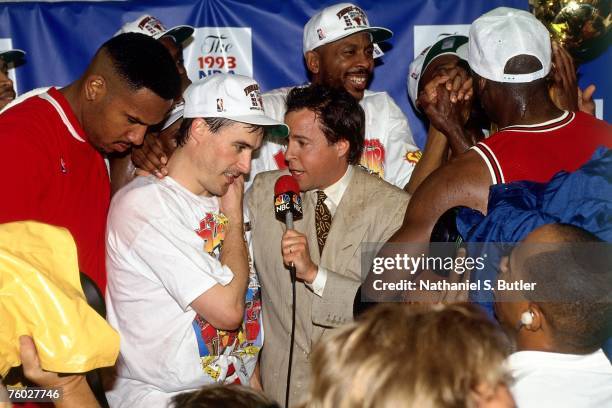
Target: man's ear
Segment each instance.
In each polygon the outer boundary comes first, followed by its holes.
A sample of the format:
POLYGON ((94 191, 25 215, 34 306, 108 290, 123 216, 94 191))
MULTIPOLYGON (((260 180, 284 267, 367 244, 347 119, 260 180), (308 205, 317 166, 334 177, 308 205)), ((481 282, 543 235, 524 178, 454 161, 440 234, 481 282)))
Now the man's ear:
POLYGON ((502 274, 506 274, 507 275, 509 271, 509 256, 504 256, 501 258, 500 265, 500 270, 502 274))
POLYGON ((85 94, 86 100, 90 101, 94 101, 99 100, 106 95, 107 91, 107 81, 103 76, 99 75, 91 75, 86 78, 85 87, 85 94))
POLYGON ((319 73, 320 69, 320 55, 315 51, 307 51, 305 55, 306 66, 307 66, 308 71, 315 75, 319 73))
POLYGON ((348 152, 350 148, 350 143, 347 139, 341 138, 334 144, 337 150, 337 156, 340 157, 344 156, 348 156, 348 152))
POLYGON ((529 310, 531 313, 533 319, 531 324, 525 326, 526 329, 530 331, 537 331, 543 328, 545 318, 543 313, 541 309, 538 304, 531 302, 529 304, 529 310))
POLYGON ((195 144, 203 143, 209 132, 209 129, 207 124, 203 118, 194 118, 189 129, 186 142, 188 143, 191 139, 195 144))

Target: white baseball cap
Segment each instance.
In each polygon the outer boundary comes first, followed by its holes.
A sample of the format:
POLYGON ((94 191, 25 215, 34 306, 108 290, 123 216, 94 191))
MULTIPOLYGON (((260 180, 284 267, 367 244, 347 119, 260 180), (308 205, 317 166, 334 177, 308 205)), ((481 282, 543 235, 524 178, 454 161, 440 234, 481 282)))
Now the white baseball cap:
POLYGON ((289 132, 288 126, 269 117, 265 113, 258 83, 253 79, 246 76, 234 74, 219 73, 208 76, 203 80, 192 83, 185 91, 183 95, 185 101, 183 118, 215 117, 224 118, 244 123, 262 126, 266 127, 266 131, 273 136, 286 137, 289 132))
POLYGON ((449 34, 442 34, 434 44, 424 49, 414 61, 410 64, 407 82, 408 95, 415 109, 419 110, 416 103, 418 96, 418 91, 422 74, 433 61, 439 57, 445 55, 454 55, 467 62, 467 47, 468 37, 463 35, 449 34))
POLYGON ((131 33, 131 32, 144 34, 157 39, 165 36, 169 36, 173 38, 177 44, 180 44, 192 35, 194 31, 193 27, 186 25, 181 25, 168 29, 156 18, 150 15, 143 15, 136 20, 127 23, 122 26, 120 30, 115 33, 115 36, 125 33, 131 33))
POLYGON ((9 50, 4 50, 0 51, 0 58, 2 58, 7 64, 16 62, 20 62, 25 56, 26 55, 25 51, 18 49, 13 49, 9 50))
POLYGON ((469 33, 468 62, 472 70, 482 77, 496 82, 517 83, 524 83, 533 81, 544 77, 549 73, 551 65, 551 45, 549 32, 541 22, 533 15, 527 11, 503 7, 499 7, 481 16, 472 23, 469 33), (508 60, 519 55, 529 55, 538 59, 543 68, 535 72, 523 74, 505 74, 504 69, 508 60))
POLYGON ((327 7, 316 14, 305 24, 303 35, 303 53, 313 50, 318 47, 341 39, 360 32, 368 32, 372 35, 372 40, 375 46, 375 57, 383 55, 376 43, 390 39, 393 35, 392 31, 388 29, 380 27, 371 27, 364 11, 359 7, 350 3, 341 3, 327 7))

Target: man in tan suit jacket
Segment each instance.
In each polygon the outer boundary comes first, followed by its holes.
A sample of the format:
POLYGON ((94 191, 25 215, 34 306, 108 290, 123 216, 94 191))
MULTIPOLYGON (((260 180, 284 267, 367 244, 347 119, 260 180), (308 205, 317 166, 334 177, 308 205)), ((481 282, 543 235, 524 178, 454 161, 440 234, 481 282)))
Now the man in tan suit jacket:
POLYGON ((355 166, 363 148, 365 121, 363 111, 356 100, 343 90, 334 90, 321 85, 311 85, 304 88, 295 88, 288 94, 285 120, 291 130, 286 157, 290 173, 295 177, 300 187, 303 205, 303 219, 295 222, 294 230, 286 230, 285 225, 275 219, 274 186, 277 179, 288 171, 274 171, 258 174, 247 197, 252 229, 254 262, 261 281, 265 337, 261 358, 261 372, 264 390, 270 396, 280 402, 284 401, 290 342, 292 296, 290 275, 286 265, 294 263, 298 280, 295 346, 293 357, 290 406, 300 402, 309 387, 310 366, 309 357, 315 343, 325 337, 329 330, 352 321, 353 300, 361 281, 362 263, 361 243, 381 243, 366 255, 366 273, 374 255, 383 243, 400 227, 410 196, 405 192, 355 166), (325 240, 321 243, 325 216, 320 214, 323 202, 332 221, 325 240))

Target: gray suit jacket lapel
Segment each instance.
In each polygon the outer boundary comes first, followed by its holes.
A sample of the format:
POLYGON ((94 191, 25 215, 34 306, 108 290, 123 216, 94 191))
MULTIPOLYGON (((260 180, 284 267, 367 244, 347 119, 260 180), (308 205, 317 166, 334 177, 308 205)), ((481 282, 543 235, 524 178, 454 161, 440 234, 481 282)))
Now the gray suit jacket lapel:
POLYGON ((356 251, 368 229, 368 224, 360 219, 367 215, 365 210, 367 197, 363 177, 372 177, 361 172, 359 168, 355 168, 350 182, 344 194, 333 218, 331 227, 322 256, 322 265, 327 268, 339 273, 344 270, 345 265, 349 261, 356 251))

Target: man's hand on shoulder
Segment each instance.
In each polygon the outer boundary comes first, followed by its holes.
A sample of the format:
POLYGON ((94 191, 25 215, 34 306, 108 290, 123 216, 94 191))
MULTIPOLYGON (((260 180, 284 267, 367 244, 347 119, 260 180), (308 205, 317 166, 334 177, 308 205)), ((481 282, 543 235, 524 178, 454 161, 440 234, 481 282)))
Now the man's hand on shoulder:
POLYGON ((136 174, 141 175, 152 174, 159 178, 165 177, 168 173, 166 166, 168 159, 163 149, 161 141, 156 133, 148 132, 145 136, 143 144, 140 146, 134 146, 132 149, 131 159, 136 169, 136 174))

